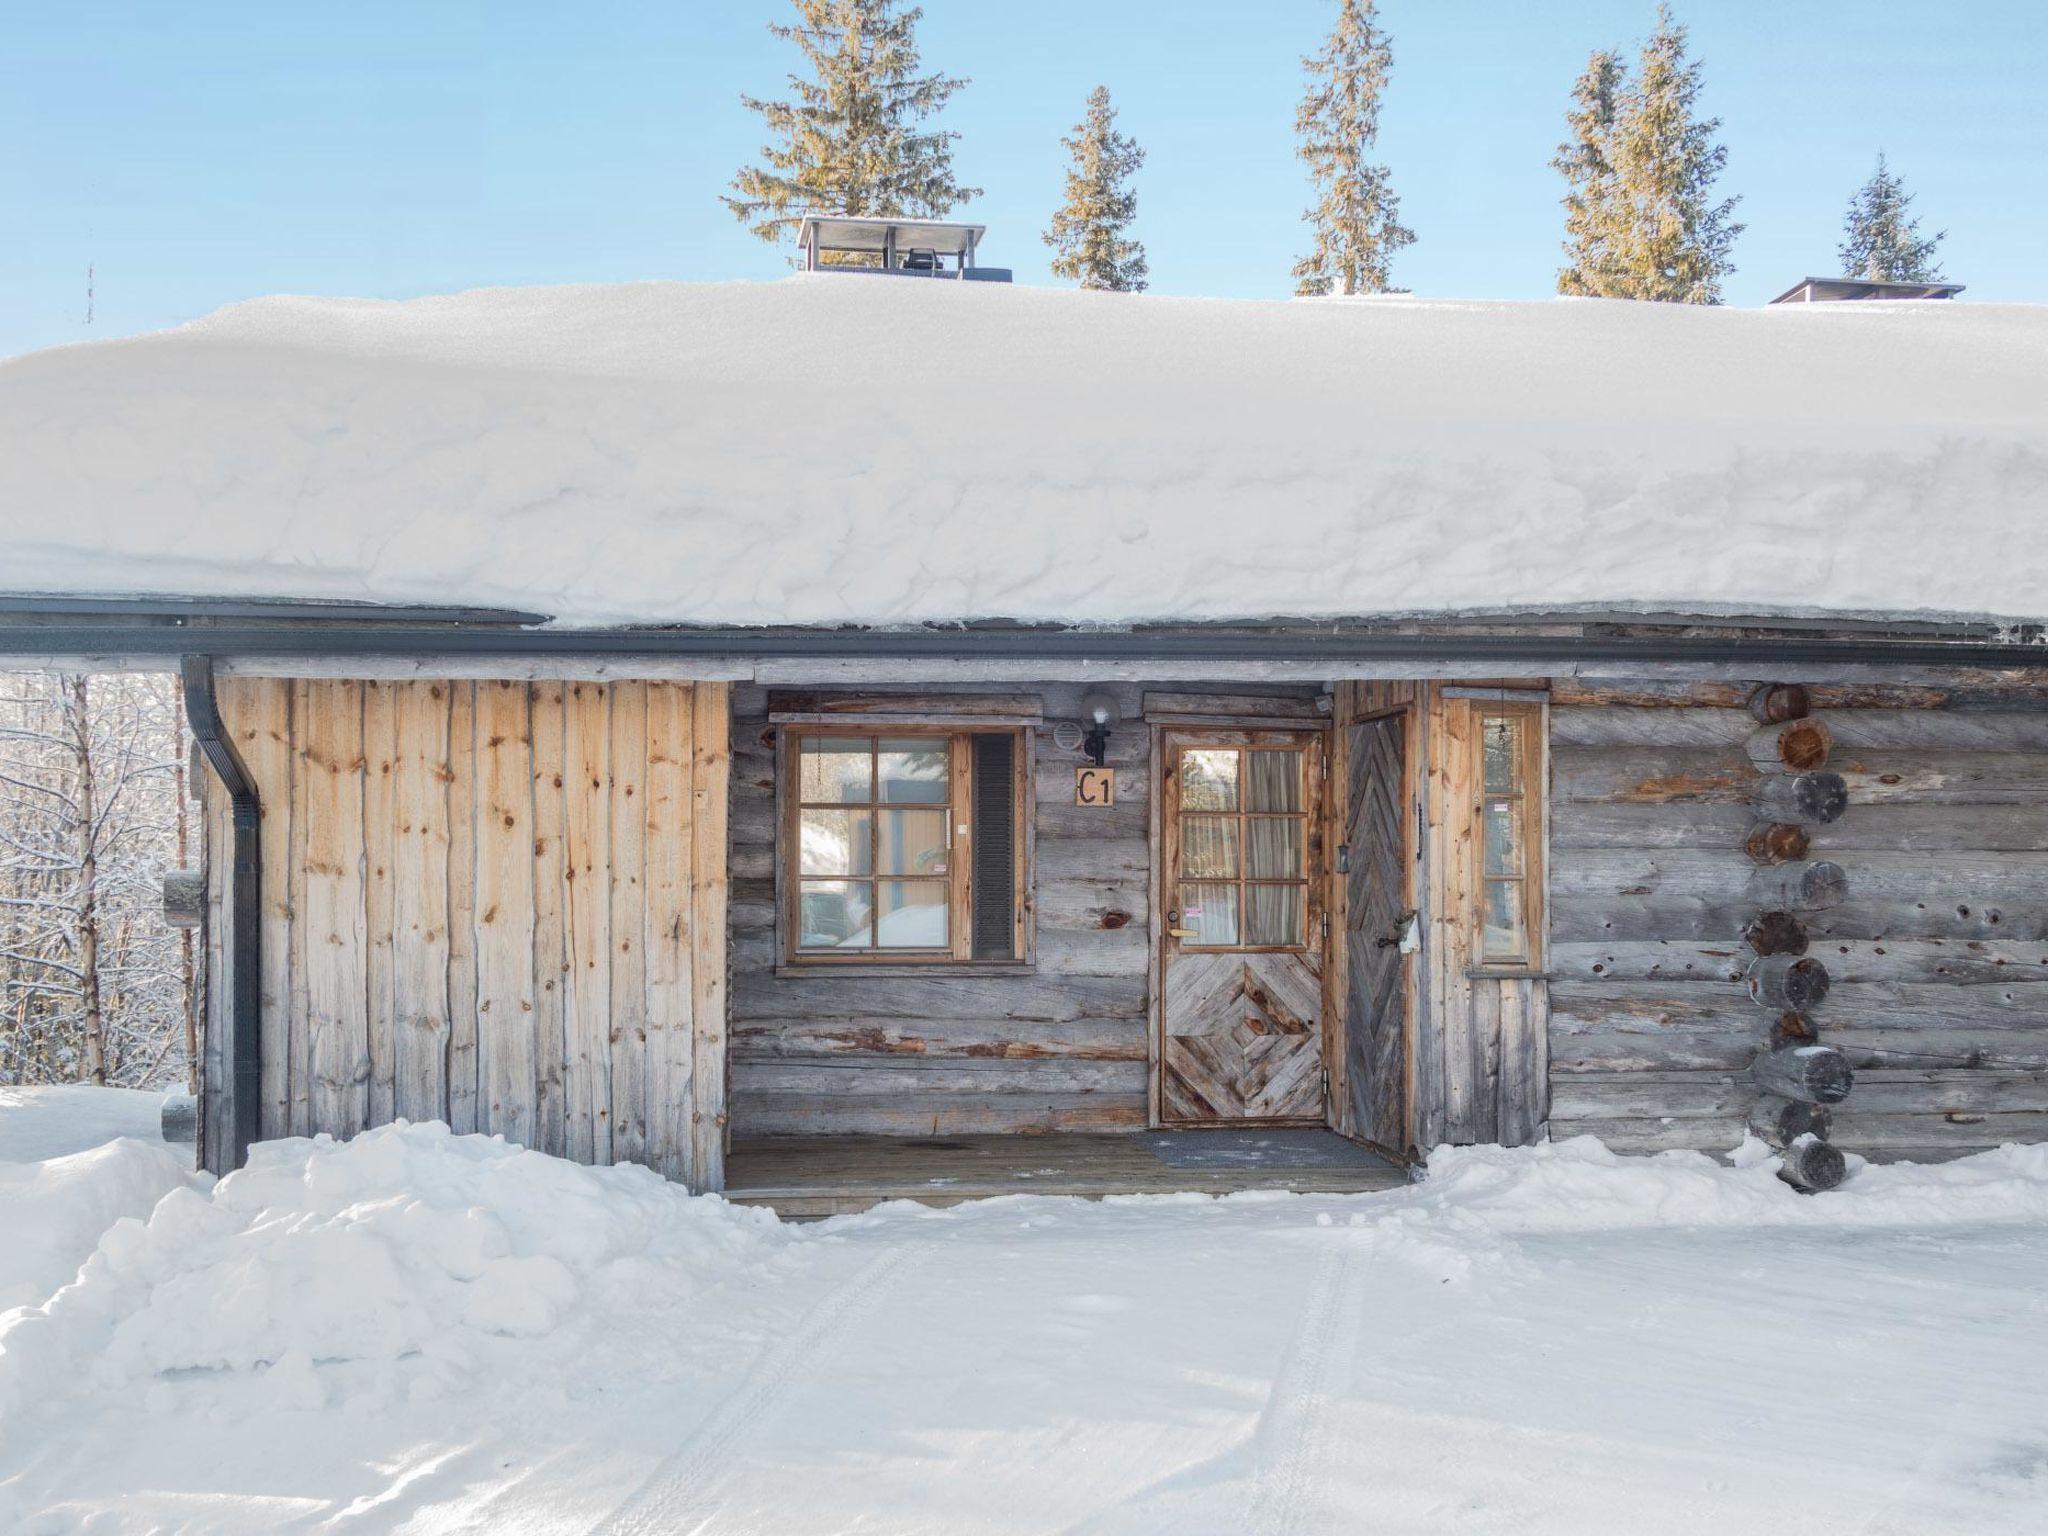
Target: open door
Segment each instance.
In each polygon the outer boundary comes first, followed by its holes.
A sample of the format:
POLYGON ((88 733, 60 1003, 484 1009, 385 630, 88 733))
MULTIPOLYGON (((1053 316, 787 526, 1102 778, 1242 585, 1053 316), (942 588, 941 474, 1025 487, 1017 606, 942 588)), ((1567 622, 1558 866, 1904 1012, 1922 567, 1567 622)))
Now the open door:
POLYGON ((1352 1137, 1398 1156, 1405 1143, 1405 993, 1407 968, 1401 946, 1409 921, 1404 805, 1406 715, 1381 715, 1347 727, 1347 764, 1340 864, 1345 884, 1343 1025, 1346 1102, 1340 1120, 1352 1137))
POLYGON ((1167 730, 1161 741, 1161 902, 1159 1039, 1156 1053, 1161 1121, 1167 1125, 1225 1125, 1263 1122, 1325 1124, 1327 1109, 1324 1057, 1325 886, 1322 872, 1323 736, 1309 731, 1167 730))

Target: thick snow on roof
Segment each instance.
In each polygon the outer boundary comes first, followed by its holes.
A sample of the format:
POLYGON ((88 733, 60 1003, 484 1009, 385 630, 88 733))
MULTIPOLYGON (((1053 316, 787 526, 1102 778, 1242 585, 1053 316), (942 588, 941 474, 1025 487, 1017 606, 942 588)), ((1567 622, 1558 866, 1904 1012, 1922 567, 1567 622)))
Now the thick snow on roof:
POLYGON ((0 363, 0 590, 477 603, 531 609, 574 622, 886 623, 973 618, 1123 622, 1584 606, 1715 611, 2048 616, 2048 308, 1926 303, 1789 306, 1752 312, 1604 302, 1208 301, 822 274, 767 284, 643 284, 485 291, 405 302, 265 298, 160 335, 56 349, 0 363))

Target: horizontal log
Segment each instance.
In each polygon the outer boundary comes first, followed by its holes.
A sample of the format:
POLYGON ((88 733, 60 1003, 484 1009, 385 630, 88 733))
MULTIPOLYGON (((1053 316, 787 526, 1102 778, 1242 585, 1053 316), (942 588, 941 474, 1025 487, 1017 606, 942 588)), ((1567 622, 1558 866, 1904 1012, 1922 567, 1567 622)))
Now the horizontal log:
POLYGON ((1912 751, 1858 750, 1843 741, 1830 762, 1830 770, 1843 776, 1853 802, 1859 806, 1896 803, 1991 804, 2041 804, 2048 801, 2048 753, 1988 751, 1912 751))
POLYGON ((1758 816, 1768 821, 1798 824, 1826 825, 1841 820, 1850 803, 1850 789, 1845 779, 1837 773, 1803 771, 1791 774, 1765 777, 1759 781, 1751 803, 1758 816))
POLYGON ((1149 934, 1143 925, 1127 925, 1118 929, 1044 930, 1037 935, 1036 964, 1040 973, 1055 976, 1141 976, 1148 973, 1150 964, 1149 934))
POLYGON ((1752 1068, 1752 1077, 1761 1092, 1808 1103, 1836 1105, 1848 1097, 1854 1082, 1853 1068, 1841 1051, 1826 1045, 1806 1045, 1761 1053, 1752 1068))
POLYGON ((1832 735, 1826 723, 1818 718, 1797 718, 1759 727, 1745 739, 1744 749, 1752 764, 1762 772, 1804 774, 1819 770, 1827 760, 1832 747, 1832 735))
MULTIPOLYGON (((2008 985, 2048 982, 2048 943, 1965 940, 1875 941, 1823 939, 1815 951, 1826 961, 1834 986, 1906 982, 1957 986, 2008 985)), ((1548 959, 1550 975, 1564 982, 1741 982, 1753 953, 1747 945, 1676 940, 1552 943, 1548 959)), ((1778 953, 1805 953, 1803 949, 1783 949, 1778 953)))
POLYGON ((1747 804, 1759 779, 1738 745, 1715 749, 1616 748, 1560 746, 1552 744, 1553 798, 1561 802, 1684 803, 1747 804))
POLYGON ((1838 1187, 1846 1176, 1846 1160, 1840 1150, 1815 1136, 1809 1135, 1796 1140, 1782 1152, 1778 1174, 1779 1178, 1796 1189, 1808 1193, 1821 1193, 1838 1187))
POLYGON ((730 1017, 735 1020, 808 1019, 818 1020, 875 1017, 931 1019, 953 1016, 1047 1022, 1145 1016, 1148 987, 1145 977, 1047 977, 1004 975, 985 976, 954 971, 929 977, 867 976, 849 974, 741 975, 734 978, 730 994, 730 1017))
POLYGON ((1100 837, 1038 837, 1033 866, 1040 891, 1065 882, 1089 887, 1108 883, 1143 883, 1150 877, 1151 851, 1144 839, 1116 840, 1100 837))
POLYGON ((1742 1138, 1744 1121, 1739 1113, 1713 1118, 1639 1119, 1561 1118, 1554 1114, 1548 1124, 1552 1141, 1560 1141, 1582 1135, 1593 1135, 1614 1152, 1626 1155, 1645 1155, 1677 1150, 1722 1153, 1734 1148, 1742 1138))
POLYGON ((1112 930, 1133 927, 1144 932, 1149 910, 1146 882, 1115 883, 1106 881, 1097 883, 1067 882, 1036 892, 1034 906, 1039 932, 1112 930))
POLYGON ((833 1021, 782 1020, 734 1022, 730 1035, 732 1060, 796 1059, 853 1056, 965 1060, 1079 1060, 1141 1062, 1148 1060, 1147 1029, 1144 1019, 1089 1019, 1035 1023, 1023 1028, 1014 1020, 947 1017, 929 1019, 861 1018, 833 1021))
POLYGON ((1981 1151, 2014 1142, 2026 1144, 2048 1141, 2048 1112, 2034 1111, 2007 1113, 1937 1112, 1917 1113, 1870 1113, 1854 1102, 1838 1111, 1830 1140, 1842 1148, 1867 1156, 1895 1153, 1913 1154, 1924 1148, 1943 1147, 1981 1151))
POLYGON ((906 1101, 928 1095, 1005 1094, 1106 1094, 1143 1097, 1150 1068, 1144 1061, 938 1059, 846 1056, 822 1060, 739 1060, 732 1065, 731 1091, 735 1094, 811 1095, 827 1099, 841 1097, 899 1097, 906 1101))
POLYGON ((1843 1107, 1842 1114, 1920 1114, 1994 1117, 2014 1113, 2048 1114, 2048 1071, 1871 1068, 1859 1071, 1852 1102, 1843 1107))
MULTIPOLYGON (((1851 748, 1837 728, 1837 744, 1827 770, 1843 777, 1852 803, 2040 804, 2048 800, 2048 753, 1965 750, 1864 750, 1851 748)), ((1732 803, 1750 800, 1761 782, 1741 748, 1553 747, 1554 794, 1563 801, 1662 803, 1732 803)))
MULTIPOLYGON (((1805 824, 1814 857, 1833 857, 1840 851, 2048 851, 2048 800, 2037 804, 1858 804, 1832 824, 1805 824)), ((1550 825, 1551 844, 1561 855, 1577 848, 1650 850, 1668 848, 1710 850, 1741 846, 1757 822, 1753 808, 1745 804, 1586 802, 1563 801, 1553 804, 1550 825)))
POLYGON ((1810 715, 1812 707, 1810 691, 1806 686, 1795 684, 1761 684, 1751 694, 1747 702, 1748 711, 1755 720, 1767 726, 1797 720, 1810 715))
MULTIPOLYGON (((1854 893, 1838 907, 1805 915, 1804 923, 1814 940, 2048 940, 2048 906, 2025 900, 2009 905, 1995 902, 1892 898, 1861 899, 1854 893)), ((1566 942, 1649 940, 1725 942, 1756 915, 1756 903, 1739 900, 1702 900, 1670 892, 1618 901, 1613 895, 1554 897, 1551 904, 1552 938, 1566 942)))
POLYGON ((1144 1095, 1121 1097, 1103 1094, 935 1095, 908 1100, 890 1098, 821 1100, 812 1095, 733 1093, 730 1124, 736 1136, 809 1135, 863 1135, 924 1136, 1124 1131, 1142 1129, 1147 1121, 1144 1095))
POLYGON ((1757 1095, 1754 1086, 1743 1073, 1720 1071, 1668 1071, 1595 1074, 1553 1074, 1549 1084, 1551 1120, 1565 1119, 1688 1118, 1713 1117, 1724 1119, 1745 1114, 1757 1095))
POLYGON ((1750 1112, 1748 1123, 1752 1132, 1773 1147, 1786 1148, 1805 1135, 1828 1139, 1834 1112, 1831 1107, 1767 1094, 1759 1097, 1750 1112))
POLYGON ((1758 956, 1748 967, 1745 982, 1751 1000, 1766 1009, 1811 1014, 1826 1000, 1830 986, 1830 976, 1826 966, 1816 956, 1781 954, 1758 956))
MULTIPOLYGON (((1937 982, 1831 983, 1827 993, 1830 1040, 1838 1028, 1918 1030, 1943 1029, 2042 1033, 2048 1045, 2048 982, 2036 977, 2004 985, 1961 986, 1937 982)), ((1706 979, 1629 981, 1597 979, 1590 981, 1561 978, 1550 982, 1549 995, 1553 1033, 1577 1027, 1624 1026, 1656 1030, 1679 1028, 1746 1028, 1758 1039, 1772 1020, 1759 1012, 1745 984, 1706 979)))

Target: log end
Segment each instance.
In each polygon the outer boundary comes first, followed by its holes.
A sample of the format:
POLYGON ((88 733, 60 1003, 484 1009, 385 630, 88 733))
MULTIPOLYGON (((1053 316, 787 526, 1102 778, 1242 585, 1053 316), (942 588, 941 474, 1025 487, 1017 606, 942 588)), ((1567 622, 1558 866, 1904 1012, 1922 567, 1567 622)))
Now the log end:
POLYGON ((1744 937, 1753 952, 1761 956, 1784 954, 1800 955, 1806 952, 1809 942, 1807 933, 1796 916, 1782 909, 1762 913, 1745 926, 1744 937))
POLYGON ((1821 1193, 1838 1187, 1846 1177, 1846 1159, 1839 1149, 1811 1134, 1796 1139, 1783 1153, 1777 1177, 1803 1193, 1821 1193))
POLYGON ((1752 692, 1748 700, 1749 712, 1760 724, 1771 725, 1802 718, 1811 712, 1810 692, 1804 685, 1760 684, 1752 692))

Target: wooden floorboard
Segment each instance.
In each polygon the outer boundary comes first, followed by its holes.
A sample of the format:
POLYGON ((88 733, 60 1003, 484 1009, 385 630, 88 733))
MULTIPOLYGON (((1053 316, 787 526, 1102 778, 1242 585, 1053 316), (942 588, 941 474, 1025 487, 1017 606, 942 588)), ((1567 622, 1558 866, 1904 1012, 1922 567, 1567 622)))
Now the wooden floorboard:
MULTIPOLYGON (((786 1217, 812 1217, 854 1213, 894 1198, 941 1206, 1002 1195, 1033 1194, 1099 1198, 1116 1194, 1282 1190, 1306 1193, 1351 1193, 1387 1189, 1408 1182, 1405 1169, 1376 1159, 1359 1166, 1313 1166, 1314 1159, 1253 1160, 1248 1166, 1172 1167, 1149 1149, 1146 1137, 1127 1134, 1054 1134, 1029 1136, 975 1135, 935 1138, 898 1138, 875 1136, 773 1137, 734 1140, 728 1160, 725 1196, 735 1203, 771 1207, 786 1217)), ((1176 1136, 1255 1139, 1257 1131, 1188 1131, 1176 1136)))

